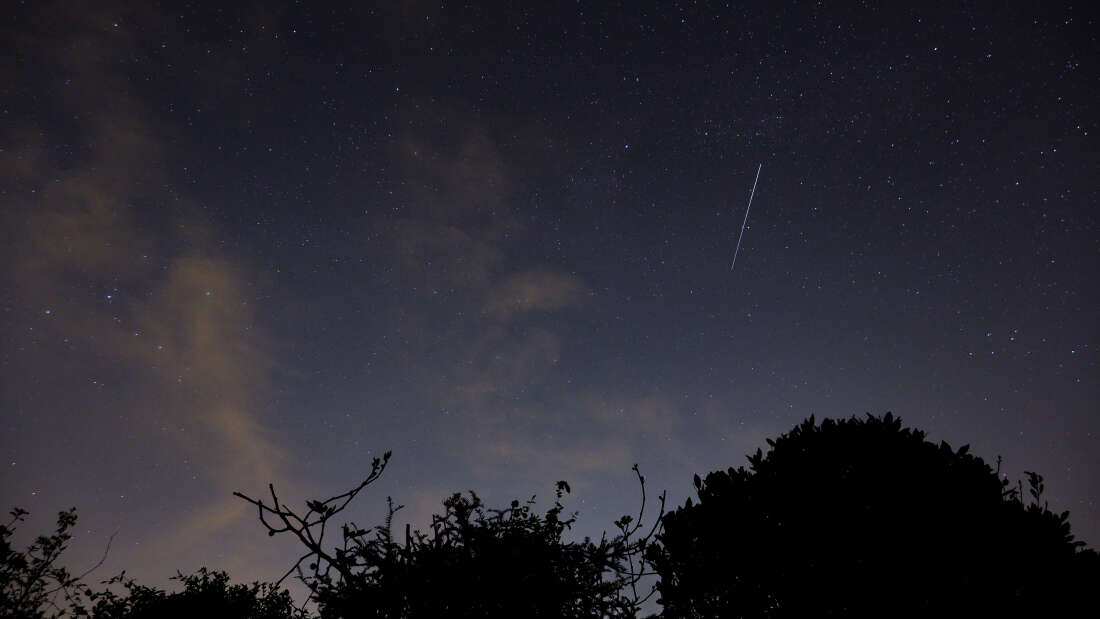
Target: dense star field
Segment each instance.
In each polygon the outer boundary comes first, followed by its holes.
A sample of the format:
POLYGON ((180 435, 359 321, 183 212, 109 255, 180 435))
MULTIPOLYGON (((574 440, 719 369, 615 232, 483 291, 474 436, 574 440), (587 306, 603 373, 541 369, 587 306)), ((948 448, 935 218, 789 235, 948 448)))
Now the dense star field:
POLYGON ((236 489, 257 497, 273 481, 287 500, 327 497, 355 486, 381 452, 394 450, 389 469, 347 512, 360 525, 379 524, 388 494, 406 507, 397 518, 422 528, 449 493, 474 488, 492 505, 532 495, 552 502, 555 480, 570 481, 567 506, 580 512, 577 534, 597 534, 639 503, 632 463, 676 505, 691 493, 693 474, 745 464, 745 456, 803 419, 892 411, 936 441, 965 445, 1015 479, 1026 469, 1043 473, 1052 510, 1070 510, 1075 533, 1092 546, 1100 542, 1100 417, 1097 413, 1098 212, 1097 22, 1084 3, 1018 3, 903 9, 846 8, 807 3, 555 3, 525 8, 412 1, 377 3, 18 3, 3 12, 0 143, 0 499, 31 511, 26 533, 50 528, 55 511, 76 505, 80 518, 69 561, 77 572, 94 562, 117 531, 102 577, 122 570, 152 585, 205 564, 243 580, 278 578, 301 553, 293 540, 268 537, 236 489), (730 266, 756 171, 763 165, 734 270, 730 266))

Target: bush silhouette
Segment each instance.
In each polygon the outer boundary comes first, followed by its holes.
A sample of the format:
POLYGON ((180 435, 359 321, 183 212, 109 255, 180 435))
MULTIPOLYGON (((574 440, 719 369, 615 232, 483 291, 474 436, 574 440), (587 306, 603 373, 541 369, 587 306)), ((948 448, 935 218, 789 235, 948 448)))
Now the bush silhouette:
POLYGON ((562 539, 576 517, 564 517, 560 498, 570 487, 558 481, 555 504, 544 514, 533 512, 533 499, 524 504, 514 501, 505 509, 487 509, 476 493, 453 495, 443 502, 444 513, 434 516, 429 533, 411 532, 407 526, 402 540, 395 539, 390 528, 396 509, 391 501, 386 523, 368 531, 353 524, 343 524, 341 544, 331 551, 322 546, 326 524, 382 472, 388 457, 375 461, 366 480, 355 489, 324 501, 308 501, 305 516, 300 516, 280 502, 272 487, 270 504, 238 494, 258 507, 261 519, 270 534, 292 532, 308 549, 294 568, 310 589, 324 619, 367 617, 395 619, 443 618, 633 618, 643 600, 634 587, 646 572, 642 554, 656 527, 643 536, 638 536, 645 507, 644 478, 638 474, 644 496, 638 519, 625 516, 615 523, 620 531, 614 537, 572 542, 562 539))
POLYGON ((58 513, 57 528, 51 534, 37 536, 25 551, 14 550, 10 542, 18 524, 23 522, 28 514, 24 509, 14 508, 9 523, 0 526, 0 617, 7 619, 39 619, 69 617, 93 617, 97 619, 176 619, 200 617, 204 619, 307 619, 309 614, 295 608, 288 592, 270 584, 232 585, 226 572, 208 571, 205 567, 190 575, 179 574, 174 578, 183 584, 183 591, 169 592, 140 585, 121 574, 102 584, 120 584, 126 595, 120 595, 108 589, 93 591, 82 579, 103 563, 103 559, 82 574, 73 576, 59 561, 67 546, 77 519, 75 508, 58 513))
POLYGON ((36 619, 61 616, 70 602, 80 600, 79 576, 74 576, 57 562, 71 538, 70 530, 75 524, 77 519, 75 509, 59 512, 55 531, 51 535, 38 535, 25 551, 16 550, 11 545, 11 539, 19 524, 24 521, 29 512, 15 507, 10 513, 11 519, 6 525, 0 525, 0 617, 16 619, 36 619))
POLYGON ((90 615, 97 619, 305 619, 310 616, 305 611, 296 609, 288 592, 266 583, 230 584, 228 575, 221 571, 210 571, 202 567, 198 572, 188 575, 179 574, 174 578, 183 584, 183 591, 169 592, 137 584, 121 575, 107 582, 122 584, 126 592, 124 597, 108 591, 88 594, 94 603, 90 615))
POLYGON ((1042 478, 1029 472, 1032 502, 1025 506, 1020 491, 964 447, 956 450, 926 441, 923 432, 902 428, 900 419, 890 415, 817 423, 811 418, 776 440, 768 440, 770 451, 749 456, 749 466, 694 478, 698 499, 664 516, 664 529, 647 553, 660 577, 658 588, 664 617, 734 617, 1065 616, 1085 600, 1087 588, 1098 583, 1097 554, 1072 539, 1067 513, 1054 514, 1041 502, 1042 478))
POLYGON ((590 542, 568 543, 560 539, 572 520, 562 518, 560 503, 541 516, 518 502, 503 510, 486 510, 475 493, 467 497, 457 494, 444 501, 445 514, 435 517, 431 534, 410 535, 404 544, 393 543, 387 534, 378 535, 355 550, 357 558, 372 568, 358 573, 352 580, 338 583, 326 582, 318 589, 317 600, 324 617, 632 617, 634 603, 622 593, 618 582, 603 579, 604 572, 615 570, 615 545, 590 542))
MULTIPOLYGON (((569 485, 558 481, 555 504, 543 514, 534 511, 534 500, 500 509, 487 508, 475 492, 450 496, 426 533, 405 529, 399 540, 392 533, 393 502, 384 523, 369 530, 333 521, 361 491, 380 477, 390 456, 376 460, 361 485, 328 499, 307 501, 303 516, 286 506, 270 485, 270 500, 237 495, 254 505, 269 535, 291 533, 307 550, 283 578, 296 571, 310 590, 322 618, 634 618, 646 597, 636 591, 641 578, 656 574, 663 617, 987 617, 1088 616, 1096 609, 1091 590, 1100 582, 1100 556, 1072 537, 1067 512, 1053 513, 1043 499, 1043 478, 1026 472, 1026 484, 1012 484, 967 449, 934 444, 890 415, 816 423, 812 417, 749 457, 749 466, 694 477, 697 499, 665 515, 663 494, 656 522, 644 532, 645 480, 634 467, 643 492, 638 517, 621 517, 615 535, 575 542, 563 539, 577 515, 565 516, 561 500, 569 485), (326 547, 325 532, 340 531, 337 546, 326 547)), ((122 574, 106 582, 115 590, 94 591, 58 564, 76 521, 75 509, 60 513, 55 531, 36 538, 24 552, 11 548, 11 537, 27 513, 16 508, 9 523, 0 527, 0 617, 26 619, 80 616, 101 619, 201 618, 308 619, 278 584, 231 584, 226 573, 206 570, 176 577, 184 587, 175 593, 139 585, 122 574)))

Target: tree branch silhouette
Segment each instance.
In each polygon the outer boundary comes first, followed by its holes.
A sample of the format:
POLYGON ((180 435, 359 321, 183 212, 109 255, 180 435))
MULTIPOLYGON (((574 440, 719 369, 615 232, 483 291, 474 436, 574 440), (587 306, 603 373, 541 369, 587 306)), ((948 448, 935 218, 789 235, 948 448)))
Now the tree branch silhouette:
POLYGON ((335 569, 343 580, 349 580, 354 577, 351 568, 341 556, 327 553, 322 546, 328 521, 343 510, 365 488, 376 481, 382 474, 392 454, 388 450, 381 458, 373 458, 371 465, 371 470, 359 485, 352 489, 324 500, 310 500, 306 502, 307 511, 301 516, 280 501, 273 484, 269 484, 271 504, 267 504, 261 499, 254 499, 240 492, 233 492, 234 495, 256 506, 260 521, 271 536, 290 531, 308 550, 275 584, 279 585, 292 573, 297 571, 303 582, 310 582, 301 569, 301 563, 311 557, 318 559, 308 566, 313 572, 313 579, 330 578, 330 570, 335 569), (281 526, 272 525, 268 520, 269 515, 281 522, 281 526), (322 562, 325 567, 321 570, 322 562))

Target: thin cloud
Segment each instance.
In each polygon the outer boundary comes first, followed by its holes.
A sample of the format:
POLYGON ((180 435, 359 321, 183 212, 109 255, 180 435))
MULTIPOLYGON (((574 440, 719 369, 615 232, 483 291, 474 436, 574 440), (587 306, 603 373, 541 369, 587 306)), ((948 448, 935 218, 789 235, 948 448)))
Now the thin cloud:
POLYGON ((584 287, 579 278, 564 272, 544 267, 540 267, 508 275, 490 291, 486 304, 486 310, 500 319, 508 320, 519 314, 536 311, 555 311, 580 306, 585 298, 584 287))
MULTIPOLYGON (((80 413, 67 415, 73 457, 55 462, 55 467, 81 467, 77 457, 118 460, 123 469, 143 471, 137 487, 175 484, 162 465, 183 463, 211 489, 207 502, 192 503, 161 496, 170 512, 142 526, 160 526, 166 558, 181 556, 207 544, 214 533, 244 523, 250 516, 232 501, 231 490, 256 487, 287 475, 289 456, 261 414, 263 402, 269 400, 277 367, 272 339, 258 323, 253 299, 263 280, 242 256, 222 251, 214 225, 197 215, 175 217, 174 226, 154 229, 143 223, 135 203, 171 204, 174 213, 200 212, 169 191, 163 140, 153 129, 153 113, 128 93, 125 69, 114 60, 135 52, 133 20, 156 23, 156 14, 119 12, 117 25, 95 11, 64 11, 50 21, 49 43, 27 39, 27 65, 69 77, 53 93, 50 105, 77 120, 72 129, 83 148, 63 158, 56 157, 59 143, 73 138, 38 131, 31 120, 18 121, 8 134, 27 137, 13 153, 5 153, 5 176, 12 181, 4 223, 12 236, 1 273, 5 290, 12 290, 24 322, 38 316, 41 335, 20 360, 35 383, 5 385, 33 420, 27 435, 14 439, 31 445, 44 441, 37 431, 63 412, 39 402, 54 402, 40 385, 66 384, 80 413), (128 393, 107 392, 111 374, 127 377, 128 393), (86 376, 91 366, 109 376, 86 376)), ((124 496, 109 480, 96 480, 98 492, 124 496)))

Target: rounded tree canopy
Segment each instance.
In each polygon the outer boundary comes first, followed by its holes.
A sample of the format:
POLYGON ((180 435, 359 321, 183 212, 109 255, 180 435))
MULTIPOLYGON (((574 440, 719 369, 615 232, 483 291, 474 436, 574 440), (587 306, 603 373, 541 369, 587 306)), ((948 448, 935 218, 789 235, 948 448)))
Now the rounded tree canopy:
POLYGON ((816 423, 812 417, 749 457, 749 466, 694 478, 698 498, 666 516, 658 545, 649 552, 661 579, 659 590, 666 617, 943 616, 1015 616, 1023 612, 1045 615, 1071 608, 1097 574, 1097 554, 1072 539, 1067 513, 1053 514, 1041 500, 1042 478, 1029 472, 1030 504, 1024 504, 1022 492, 967 449, 929 442, 921 431, 901 427, 901 419, 890 415, 816 423))

